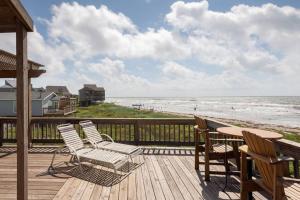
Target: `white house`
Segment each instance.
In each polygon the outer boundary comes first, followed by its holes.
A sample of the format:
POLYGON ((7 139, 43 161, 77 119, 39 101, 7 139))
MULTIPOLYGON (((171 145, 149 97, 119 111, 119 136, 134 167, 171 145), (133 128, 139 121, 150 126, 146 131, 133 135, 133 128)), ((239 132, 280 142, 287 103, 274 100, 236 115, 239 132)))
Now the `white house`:
MULTIPOLYGON (((57 102, 57 95, 53 92, 45 92, 45 90, 41 88, 35 88, 33 89, 32 90, 32 115, 35 116, 43 116, 44 114, 44 110, 48 110, 50 108, 55 107, 55 103, 57 102)), ((0 116, 16 116, 16 90, 15 86, 16 86, 14 81, 5 81, 5 85, 3 85, 0 89, 0 116)))

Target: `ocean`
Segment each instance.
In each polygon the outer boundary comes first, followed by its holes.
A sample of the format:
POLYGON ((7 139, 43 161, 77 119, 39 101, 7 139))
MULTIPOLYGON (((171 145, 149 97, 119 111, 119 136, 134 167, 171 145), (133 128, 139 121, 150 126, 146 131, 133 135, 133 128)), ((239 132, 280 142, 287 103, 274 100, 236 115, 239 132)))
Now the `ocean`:
POLYGON ((176 97, 164 98, 152 97, 154 98, 147 97, 139 98, 133 97, 123 98, 107 98, 107 102, 111 102, 128 107, 132 107, 133 104, 141 104, 144 109, 152 109, 159 111, 176 112, 186 114, 196 114, 213 117, 243 120, 252 122, 287 126, 292 127, 300 127, 300 96, 293 96, 283 97, 277 96, 275 97, 196 97, 198 98, 190 97, 176 97))

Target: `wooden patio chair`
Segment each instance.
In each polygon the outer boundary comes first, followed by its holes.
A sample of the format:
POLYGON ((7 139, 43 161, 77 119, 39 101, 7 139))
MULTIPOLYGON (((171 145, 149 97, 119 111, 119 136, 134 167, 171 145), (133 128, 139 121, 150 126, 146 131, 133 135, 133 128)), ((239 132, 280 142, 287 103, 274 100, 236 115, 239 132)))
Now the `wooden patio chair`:
MULTIPOLYGON (((195 169, 199 171, 199 164, 205 164, 205 180, 208 181, 210 180, 210 174, 225 174, 224 172, 210 171, 210 165, 224 165, 226 172, 230 170, 228 159, 235 158, 239 166, 240 157, 239 156, 238 149, 233 149, 233 147, 227 144, 227 155, 225 158, 226 149, 224 144, 225 140, 224 138, 220 138, 221 134, 217 132, 213 132, 209 130, 207 125, 207 121, 197 116, 194 116, 196 124, 195 129, 195 169), (204 163, 199 161, 199 152, 204 152, 204 163), (223 160, 223 162, 210 162, 210 160, 223 160)), ((227 142, 230 142, 230 139, 227 139, 227 142)))
POLYGON ((283 166, 284 162, 294 160, 289 157, 278 157, 276 151, 275 144, 271 141, 249 132, 243 130, 243 136, 245 141, 247 145, 244 145, 239 148, 241 152, 241 200, 247 199, 248 192, 264 190, 270 194, 274 200, 279 200, 286 199, 283 183, 283 166), (247 155, 251 156, 259 173, 260 177, 254 180, 252 180, 248 175, 247 155))

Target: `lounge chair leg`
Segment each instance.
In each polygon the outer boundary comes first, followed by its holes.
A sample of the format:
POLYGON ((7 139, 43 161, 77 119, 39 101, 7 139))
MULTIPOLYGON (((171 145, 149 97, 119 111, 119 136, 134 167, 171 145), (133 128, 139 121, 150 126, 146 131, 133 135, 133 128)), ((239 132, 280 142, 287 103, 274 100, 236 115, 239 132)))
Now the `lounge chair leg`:
POLYGON ((84 173, 84 171, 81 163, 79 161, 79 166, 81 173, 84 173))
POLYGON ((74 156, 72 154, 71 157, 69 161, 69 163, 74 163, 74 156))
MULTIPOLYGON (((114 170, 115 178, 117 175, 117 171, 115 165, 114 168, 113 166, 114 170)), ((121 179, 119 175, 118 179, 119 179, 118 181, 120 182, 120 178, 121 179)))
POLYGON ((60 152, 60 149, 56 149, 58 150, 55 150, 54 155, 53 154, 52 159, 49 167, 48 170, 49 173, 55 172, 55 170, 53 166, 56 155, 56 154, 60 152))

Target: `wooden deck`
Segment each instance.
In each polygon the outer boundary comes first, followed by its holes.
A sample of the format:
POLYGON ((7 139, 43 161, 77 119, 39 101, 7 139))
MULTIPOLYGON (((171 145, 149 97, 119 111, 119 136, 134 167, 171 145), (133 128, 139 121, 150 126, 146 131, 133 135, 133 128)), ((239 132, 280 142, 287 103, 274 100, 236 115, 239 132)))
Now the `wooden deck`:
MULTIPOLYGON (((186 199, 239 199, 239 184, 238 177, 230 176, 228 186, 225 192, 222 192, 225 180, 224 176, 213 175, 210 182, 204 182, 204 178, 203 168, 198 172, 194 170, 194 162, 193 151, 189 150, 180 150, 168 149, 156 150, 150 149, 145 150, 145 156, 140 156, 134 159, 135 163, 144 162, 144 164, 138 167, 128 176, 119 181, 114 177, 112 171, 97 166, 92 168, 89 166, 83 167, 86 171, 83 175, 77 167, 62 165, 57 168, 55 175, 48 175, 47 169, 51 160, 52 154, 41 152, 48 152, 52 150, 43 148, 39 149, 34 148, 29 155, 29 199, 85 199, 89 200, 98 199, 110 199, 114 200, 119 199, 186 199)), ((13 148, 0 148, 0 199, 16 199, 16 155, 13 148)), ((287 193, 293 200, 300 196, 300 184, 294 184, 287 187, 287 193)), ((56 162, 68 161, 68 156, 61 155, 57 157, 56 162)), ((268 199, 269 197, 259 193, 254 193, 255 199, 268 199)), ((224 170, 222 166, 214 166, 213 170, 224 170)))

